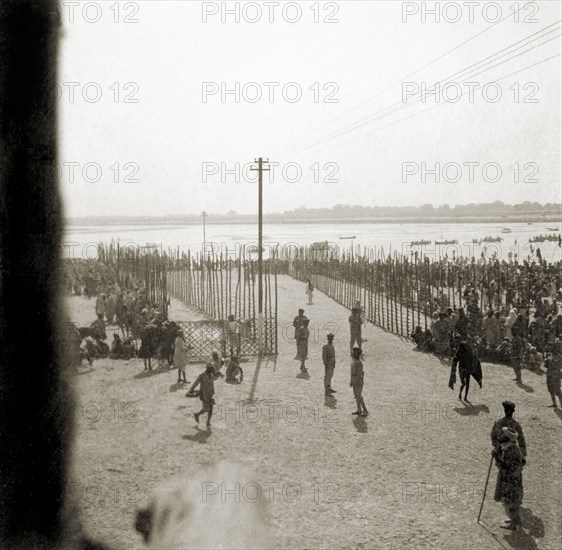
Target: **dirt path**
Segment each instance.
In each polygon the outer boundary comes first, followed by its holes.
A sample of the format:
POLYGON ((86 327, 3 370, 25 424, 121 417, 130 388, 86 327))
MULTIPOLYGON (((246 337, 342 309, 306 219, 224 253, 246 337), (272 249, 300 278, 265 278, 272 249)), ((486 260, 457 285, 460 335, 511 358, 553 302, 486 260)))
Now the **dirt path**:
MULTIPOLYGON (((523 372, 524 387, 516 387, 509 368, 484 364, 484 389, 471 388, 472 407, 462 404, 447 386, 450 364, 413 350, 412 344, 371 325, 364 328, 365 400, 371 414, 365 419, 352 416, 355 405, 349 383, 349 311, 316 290, 313 305, 307 307, 304 285, 285 276, 279 278, 279 357, 243 364, 246 378, 240 386, 216 382, 217 404, 211 431, 196 427, 192 415, 201 403, 185 397, 185 389, 177 388, 175 371, 141 377, 141 361, 96 361, 94 368, 74 377, 77 396, 77 434, 75 446, 75 497, 80 503, 88 532, 118 548, 139 548, 143 546, 133 527, 136 506, 144 503, 157 483, 176 473, 217 458, 250 464, 262 498, 270 502, 272 532, 276 548, 405 548, 490 549, 502 547, 476 522, 490 455, 489 433, 494 419, 501 416, 501 401, 514 400, 527 439, 528 464, 525 470, 524 533, 510 537, 497 526, 505 518, 502 507, 492 501, 496 473, 494 466, 482 518, 506 548, 558 549, 561 535, 561 416, 551 409, 544 376, 523 372), (310 320, 309 379, 300 378, 291 321, 301 306, 310 320), (332 386, 337 390, 334 399, 324 398, 321 350, 326 332, 335 332, 337 364, 332 386)), ((94 300, 69 299, 71 319, 93 318, 94 300)), ((255 499, 255 486, 238 488, 240 498, 255 499)), ((209 480, 220 491, 215 498, 235 498, 221 488, 221 480, 209 480)), ((187 376, 192 381, 201 367, 193 367, 187 376)), ((172 319, 180 308, 172 307, 172 319)))

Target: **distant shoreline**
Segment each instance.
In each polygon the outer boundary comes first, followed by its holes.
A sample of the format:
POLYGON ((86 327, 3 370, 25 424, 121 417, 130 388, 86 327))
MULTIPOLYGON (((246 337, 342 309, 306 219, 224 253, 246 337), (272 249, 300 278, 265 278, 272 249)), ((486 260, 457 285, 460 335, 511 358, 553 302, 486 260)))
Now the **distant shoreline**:
MULTIPOLYGON (((264 215, 264 224, 398 224, 429 224, 494 223, 506 225, 510 223, 523 223, 542 224, 551 223, 560 224, 561 220, 560 215, 544 215, 540 217, 532 218, 520 216, 488 217, 476 217, 472 216, 464 217, 431 217, 415 218, 411 217, 375 218, 291 218, 283 219, 264 215)), ((66 220, 66 226, 109 226, 124 225, 128 226, 153 224, 163 226, 201 225, 203 220, 197 219, 185 219, 158 217, 101 218, 70 218, 66 220)), ((257 224, 257 217, 247 216, 211 218, 207 219, 206 225, 257 224)))

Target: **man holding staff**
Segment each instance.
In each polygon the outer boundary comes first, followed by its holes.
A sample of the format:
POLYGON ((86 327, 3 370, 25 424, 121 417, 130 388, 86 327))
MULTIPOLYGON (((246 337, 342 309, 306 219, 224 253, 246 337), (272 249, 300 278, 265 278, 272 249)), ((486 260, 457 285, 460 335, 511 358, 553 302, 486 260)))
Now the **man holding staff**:
POLYGON ((491 432, 491 439, 493 448, 492 455, 498 467, 498 473, 494 498, 496 502, 503 501, 510 519, 501 527, 505 529, 516 530, 521 523, 520 514, 520 506, 522 502, 523 494, 522 469, 526 462, 526 444, 521 426, 513 417, 515 404, 509 401, 504 401, 502 405, 504 409, 505 416, 495 422, 491 432))

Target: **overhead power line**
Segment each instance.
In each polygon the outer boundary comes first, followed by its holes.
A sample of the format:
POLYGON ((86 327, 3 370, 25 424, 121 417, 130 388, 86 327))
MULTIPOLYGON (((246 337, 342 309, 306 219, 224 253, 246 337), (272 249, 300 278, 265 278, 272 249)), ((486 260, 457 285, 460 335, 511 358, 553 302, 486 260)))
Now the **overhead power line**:
MULTIPOLYGON (((460 79, 472 78, 510 61, 518 57, 559 37, 559 34, 537 45, 527 49, 520 53, 477 73, 471 74, 494 62, 523 48, 538 40, 541 40, 551 33, 559 31, 560 27, 549 29, 555 25, 559 25, 560 20, 522 39, 490 55, 460 71, 456 72, 439 82, 439 85, 445 85, 452 82, 451 78, 460 77, 460 79), (514 47, 523 42, 525 43, 514 49, 514 47)), ((408 102, 398 101, 386 107, 364 117, 345 127, 338 131, 299 147, 294 147, 285 151, 304 150, 312 148, 337 138, 362 127, 369 123, 394 114, 415 104, 421 100, 422 96, 420 91, 412 100, 408 102)))

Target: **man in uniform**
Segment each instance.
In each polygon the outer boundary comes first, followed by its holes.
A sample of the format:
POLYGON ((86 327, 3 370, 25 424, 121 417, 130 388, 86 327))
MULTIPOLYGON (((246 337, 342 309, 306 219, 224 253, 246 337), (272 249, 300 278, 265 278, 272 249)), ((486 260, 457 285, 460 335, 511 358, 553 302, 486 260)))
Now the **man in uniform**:
POLYGON ((322 358, 325 369, 325 375, 324 379, 325 393, 326 396, 331 396, 332 393, 336 393, 336 391, 331 388, 331 380, 333 376, 336 361, 335 356, 335 349, 333 344, 334 334, 331 333, 327 335, 327 344, 324 345, 322 349, 322 358))
POLYGON ((305 318, 302 326, 300 326, 296 332, 297 348, 297 356, 301 363, 300 368, 301 372, 308 372, 305 365, 305 362, 308 357, 308 343, 310 332, 308 328, 309 320, 305 318))
POLYGON ((360 314, 360 310, 355 306, 352 310, 352 314, 349 318, 350 330, 350 352, 351 354, 356 342, 360 348, 362 341, 361 334, 362 324, 362 320, 360 314))
POLYGON ((304 321, 308 318, 304 314, 304 309, 298 309, 298 315, 294 318, 293 323, 293 327, 295 328, 294 335, 295 340, 297 348, 297 354, 295 359, 299 359, 299 351, 297 335, 300 327, 304 326, 304 321))
POLYGON ((351 377, 350 385, 353 389, 354 396, 357 404, 357 410, 351 414, 365 416, 369 414, 362 396, 364 381, 364 374, 363 365, 361 360, 362 350, 355 346, 352 350, 351 377))
POLYGON ((509 401, 504 401, 502 405, 504 409, 505 416, 494 423, 491 433, 492 448, 492 454, 499 469, 494 498, 496 502, 504 501, 509 516, 508 525, 502 527, 506 529, 516 530, 521 521, 519 509, 523 497, 522 468, 526 462, 526 444, 521 425, 513 417, 515 404, 509 401))

